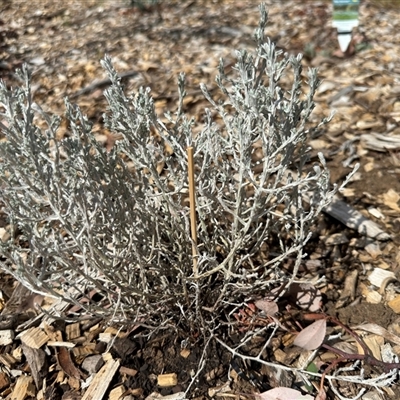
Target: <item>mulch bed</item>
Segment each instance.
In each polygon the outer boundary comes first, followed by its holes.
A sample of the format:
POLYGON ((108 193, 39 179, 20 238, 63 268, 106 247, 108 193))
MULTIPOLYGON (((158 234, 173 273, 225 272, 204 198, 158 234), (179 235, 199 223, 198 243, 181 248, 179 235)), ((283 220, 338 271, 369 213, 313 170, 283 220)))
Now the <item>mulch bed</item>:
MULTIPOLYGON (((333 121, 310 142, 314 157, 319 151, 324 154, 331 172, 331 183, 341 183, 356 162, 360 163, 360 170, 342 193, 343 200, 390 235, 390 240, 381 241, 361 235, 328 215, 322 215, 307 249, 312 275, 325 278, 318 287, 323 297, 323 309, 327 314, 336 316, 343 324, 353 326, 369 322, 391 331, 399 340, 391 349, 400 357, 400 285, 397 280, 400 269, 399 235, 400 229, 400 86, 399 49, 400 9, 388 9, 365 0, 360 9, 360 25, 346 54, 339 52, 335 30, 330 27, 331 2, 297 1, 282 2, 266 1, 269 12, 268 36, 283 50, 292 54, 304 53, 304 67, 318 67, 323 82, 316 97, 315 122, 336 111, 333 121), (373 271, 393 273, 391 281, 377 281, 370 277, 373 271)), ((59 3, 47 0, 33 0, 29 2, 5 1, 0 6, 0 77, 11 86, 19 85, 14 70, 26 62, 32 68, 35 100, 46 110, 62 115, 64 111, 63 97, 68 95, 88 114, 98 139, 110 148, 116 138, 103 127, 102 116, 107 107, 102 93, 108 83, 99 61, 106 54, 110 55, 117 70, 123 75, 127 93, 135 91, 141 86, 150 86, 158 113, 174 109, 177 98, 177 75, 183 70, 187 76, 186 111, 200 123, 207 103, 198 86, 203 81, 217 97, 214 83, 220 56, 224 58, 227 69, 235 63, 234 49, 253 49, 252 33, 257 24, 259 15, 256 3, 251 1, 168 1, 156 6, 140 8, 121 2, 90 0, 59 3)), ((184 392, 200 368, 198 379, 191 389, 191 397, 248 398, 286 381, 274 381, 268 368, 232 357, 231 353, 212 340, 203 370, 199 366, 204 342, 173 328, 152 335, 142 327, 130 326, 120 328, 101 321, 66 322, 48 320, 36 305, 45 306, 47 300, 24 289, 8 276, 2 273, 0 283, 2 294, 0 324, 0 398, 17 400, 30 399, 119 399, 146 398, 155 392, 162 396, 184 392), (160 379, 172 380, 170 386, 160 387, 160 379)), ((301 352, 294 354, 293 346, 285 344, 283 332, 267 352, 271 360, 294 366, 301 352)), ((246 334, 238 321, 238 331, 230 337, 232 347, 246 334)), ((394 387, 384 389, 386 398, 398 398, 400 392, 394 387)), ((349 396, 354 396, 360 388, 348 384, 349 396)), ((255 342, 247 349, 250 354, 263 346, 255 342)), ((280 306, 282 320, 287 316, 283 302, 280 306)), ((297 389, 302 384, 288 378, 291 385, 297 389)), ((0 229, 7 224, 3 217, 0 229)))

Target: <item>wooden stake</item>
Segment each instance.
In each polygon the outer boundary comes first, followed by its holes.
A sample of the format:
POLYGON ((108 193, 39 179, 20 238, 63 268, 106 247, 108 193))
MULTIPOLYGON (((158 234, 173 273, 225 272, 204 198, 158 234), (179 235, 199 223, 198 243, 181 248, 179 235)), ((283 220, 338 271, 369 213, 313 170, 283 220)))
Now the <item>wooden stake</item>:
POLYGON ((198 264, 197 241, 197 225, 196 214, 195 191, 194 168, 194 159, 193 154, 194 150, 192 145, 187 149, 188 155, 188 167, 189 189, 190 211, 191 231, 192 243, 192 247, 193 267, 194 277, 197 278, 198 272, 198 264))

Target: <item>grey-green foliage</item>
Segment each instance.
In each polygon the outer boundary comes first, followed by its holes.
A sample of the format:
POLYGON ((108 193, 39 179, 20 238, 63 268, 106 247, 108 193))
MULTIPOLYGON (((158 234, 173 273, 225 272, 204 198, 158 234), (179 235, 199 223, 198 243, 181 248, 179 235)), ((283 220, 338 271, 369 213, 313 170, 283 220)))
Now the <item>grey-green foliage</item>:
POLYGON ((210 109, 205 110, 204 125, 197 135, 192 134, 194 122, 183 113, 184 75, 179 76, 179 103, 175 115, 157 116, 149 88, 127 97, 108 56, 102 63, 113 83, 105 93, 110 107, 105 117, 106 128, 123 136, 108 153, 92 134, 92 125, 77 106, 65 100, 68 134, 61 140, 57 134, 61 119, 45 114, 32 100, 29 74, 25 67, 19 74, 26 84, 10 91, 3 82, 0 87, 1 128, 7 139, 0 143, 0 198, 9 219, 10 239, 1 243, 1 267, 33 290, 76 302, 79 297, 100 294, 94 302, 81 302, 84 312, 121 321, 129 319, 154 327, 181 324, 192 328, 210 326, 229 304, 239 304, 246 296, 265 293, 267 289, 290 281, 295 278, 313 222, 323 207, 329 203, 334 192, 328 189, 329 175, 321 156, 319 164, 307 171, 309 119, 314 107, 313 96, 319 84, 315 70, 308 71, 307 91, 302 90, 301 58, 284 55, 271 43, 262 38, 267 15, 262 7, 262 18, 256 34, 258 45, 254 55, 239 51, 234 71, 227 76, 221 61, 217 83, 224 97, 224 102, 215 102, 204 85, 201 90, 210 103, 210 109), (194 274, 188 202, 187 145, 195 147, 196 185, 198 228, 198 273, 194 274), (289 273, 280 266, 289 257, 296 259, 294 272, 289 273), (284 89, 280 83, 285 72, 293 75, 291 87, 284 89), (260 247, 266 244, 269 250, 260 258, 260 247))

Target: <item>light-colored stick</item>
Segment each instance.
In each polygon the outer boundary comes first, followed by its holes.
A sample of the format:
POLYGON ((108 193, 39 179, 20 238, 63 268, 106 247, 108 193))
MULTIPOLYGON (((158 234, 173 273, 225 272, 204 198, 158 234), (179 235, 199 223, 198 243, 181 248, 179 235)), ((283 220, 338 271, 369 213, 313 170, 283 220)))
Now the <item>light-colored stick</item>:
POLYGON ((194 168, 194 160, 193 155, 194 151, 193 146, 187 147, 188 157, 188 167, 189 189, 190 211, 191 230, 192 244, 193 267, 194 277, 197 278, 198 274, 198 263, 197 240, 197 227, 196 212, 195 191, 194 168))

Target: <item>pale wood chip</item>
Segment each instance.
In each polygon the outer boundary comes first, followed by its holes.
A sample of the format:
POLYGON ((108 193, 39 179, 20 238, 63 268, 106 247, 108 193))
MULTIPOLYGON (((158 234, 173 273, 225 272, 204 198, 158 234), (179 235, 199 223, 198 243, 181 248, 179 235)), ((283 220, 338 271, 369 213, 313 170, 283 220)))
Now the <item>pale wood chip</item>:
POLYGON ((41 347, 48 342, 49 338, 45 332, 42 329, 38 328, 31 328, 27 330, 18 335, 22 343, 23 343, 30 347, 37 349, 41 347))
POLYGON ((36 393, 35 387, 33 383, 33 379, 32 376, 25 376, 23 375, 18 378, 15 386, 12 393, 10 400, 24 400, 28 397, 35 397, 36 393))
POLYGON ((10 329, 6 330, 1 330, 0 333, 0 346, 5 346, 10 344, 13 342, 15 335, 14 336, 14 331, 10 329))
POLYGON ((176 386, 178 382, 177 379, 177 374, 175 373, 168 373, 170 374, 166 374, 158 375, 157 380, 159 386, 161 387, 165 387, 176 386))
POLYGON ((106 363, 96 375, 89 387, 82 398, 82 400, 99 400, 103 399, 104 395, 107 390, 110 383, 119 367, 120 362, 117 360, 109 359, 106 363))
POLYGON ((125 387, 122 385, 120 385, 110 391, 109 396, 109 400, 120 400, 126 391, 125 387))
POLYGON ((77 338, 81 336, 80 328, 80 324, 78 323, 73 323, 75 324, 70 324, 66 326, 66 335, 68 340, 76 339, 77 338))

